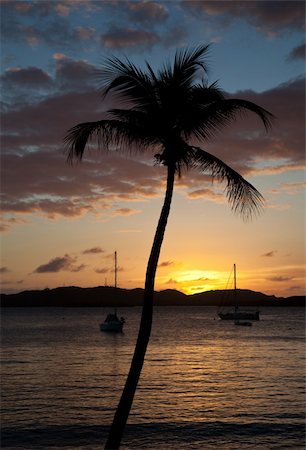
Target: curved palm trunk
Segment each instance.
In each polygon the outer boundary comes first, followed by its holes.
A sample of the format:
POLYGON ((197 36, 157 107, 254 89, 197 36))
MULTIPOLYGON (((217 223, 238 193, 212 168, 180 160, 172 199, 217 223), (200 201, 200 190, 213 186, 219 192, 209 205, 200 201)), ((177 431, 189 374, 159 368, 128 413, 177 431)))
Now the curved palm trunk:
POLYGON ((105 449, 119 449, 121 441, 132 404, 143 365, 152 327, 154 286, 156 270, 170 209, 174 184, 175 167, 168 167, 167 182, 167 187, 164 202, 155 235, 147 267, 144 294, 142 313, 137 341, 133 357, 128 375, 110 430, 105 449))

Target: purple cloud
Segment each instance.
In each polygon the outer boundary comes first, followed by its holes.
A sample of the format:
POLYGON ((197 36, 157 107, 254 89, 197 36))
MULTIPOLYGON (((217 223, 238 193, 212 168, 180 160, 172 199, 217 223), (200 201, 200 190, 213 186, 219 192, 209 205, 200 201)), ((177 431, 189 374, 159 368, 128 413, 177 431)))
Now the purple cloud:
POLYGON ((96 83, 97 75, 97 71, 96 67, 84 61, 80 60, 71 60, 68 58, 62 58, 57 60, 56 67, 56 81, 61 88, 70 91, 76 91, 81 92, 85 90, 86 91, 96 83))
POLYGON ((217 202, 223 202, 224 198, 224 196, 222 193, 218 193, 213 190, 214 189, 208 188, 202 188, 204 189, 199 189, 191 191, 187 195, 189 199, 206 199, 211 200, 217 202))
POLYGON ((158 264, 159 269, 160 268, 170 267, 175 265, 176 264, 172 261, 165 261, 158 264))
MULTIPOLYGON (((86 151, 83 163, 73 167, 66 164, 62 139, 67 129, 80 122, 98 120, 103 117, 102 107, 107 109, 111 104, 111 97, 103 106, 96 90, 87 87, 85 92, 59 92, 30 104, 32 97, 19 105, 17 101, 12 103, 12 109, 5 112, 2 117, 2 134, 1 138, 2 158, 2 213, 10 213, 10 218, 6 217, 1 229, 5 231, 12 225, 17 224, 25 214, 37 213, 54 219, 59 216, 76 217, 88 213, 101 213, 112 215, 115 201, 126 201, 157 196, 163 185, 163 173, 161 169, 147 164, 148 160, 153 161, 153 153, 143 156, 144 160, 124 158, 114 152, 98 155, 95 151, 95 143, 86 151)), ((254 167, 254 160, 269 159, 280 160, 279 167, 265 167, 266 172, 284 171, 301 168, 304 164, 305 134, 305 111, 304 107, 305 81, 299 78, 262 93, 250 91, 238 92, 232 95, 253 101, 271 111, 277 118, 271 132, 266 134, 260 122, 252 116, 248 116, 227 129, 212 141, 205 144, 205 149, 219 157, 245 175, 259 173, 261 169, 254 167)), ((52 81, 58 88, 71 80, 72 87, 82 83, 90 76, 93 66, 81 61, 73 61, 61 56, 56 67, 56 75, 52 81)), ((191 189, 190 198, 207 197, 214 201, 221 201, 221 196, 212 191, 210 181, 206 175, 190 170, 188 178, 183 177, 181 181, 186 187, 191 189)), ((42 80, 50 80, 45 73, 28 68, 20 72, 14 82, 22 83, 32 73, 42 80)), ((117 209, 117 214, 127 214, 138 211, 125 207, 117 209)))
POLYGON ((167 9, 164 4, 149 1, 151 2, 137 1, 139 2, 127 2, 128 14, 130 20, 148 25, 151 25, 155 23, 159 24, 164 21, 169 17, 169 13, 167 9))
POLYGON ((276 255, 277 251, 275 250, 271 251, 270 251, 266 253, 261 255, 263 257, 274 257, 276 255))
POLYGON ((290 53, 287 59, 290 61, 300 60, 304 60, 305 59, 306 49, 306 44, 304 43, 299 46, 295 47, 290 53))
MULTIPOLYGON (((94 8, 88 8, 89 2, 77 1, 66 4, 54 1, 36 1, 31 5, 27 2, 9 2, 1 3, 3 20, 2 23, 2 37, 5 42, 10 41, 25 44, 35 48, 39 45, 55 46, 59 49, 65 48, 70 49, 77 46, 82 48, 90 42, 94 41, 95 35, 95 29, 91 27, 78 25, 76 27, 69 22, 68 17, 72 10, 78 10, 79 15, 94 8)), ((98 8, 103 9, 103 5, 99 6, 99 2, 90 2, 98 8)))
POLYGON ((120 28, 113 25, 109 30, 109 31, 101 35, 101 43, 106 47, 112 49, 121 49, 126 48, 137 47, 137 49, 148 49, 160 41, 160 37, 156 34, 142 29, 128 28, 120 28))
POLYGON ((109 268, 97 268, 96 267, 95 272, 99 274, 104 274, 110 272, 109 268))
POLYGON ((84 263, 78 266, 75 265, 76 259, 67 254, 62 257, 56 257, 52 259, 47 263, 39 266, 34 270, 34 273, 55 273, 61 271, 79 272, 85 268, 85 267, 84 263))
POLYGON ((84 254, 95 254, 104 253, 104 250, 100 247, 92 247, 94 248, 87 249, 82 252, 84 254))
POLYGON ((292 280, 292 277, 278 276, 275 276, 267 278, 267 280, 275 282, 281 282, 288 281, 292 280))
POLYGON ((49 74, 39 68, 35 67, 28 67, 26 68, 12 68, 5 71, 3 75, 1 75, 1 80, 6 88, 11 88, 15 86, 27 88, 47 88, 53 85, 53 81, 49 74))
POLYGON ((274 35, 284 30, 294 29, 298 29, 302 30, 304 26, 305 12, 305 2, 299 1, 243 1, 210 1, 184 0, 181 4, 185 9, 198 15, 203 14, 211 18, 220 18, 224 25, 237 18, 246 20, 258 30, 269 35, 274 35))
POLYGON ((137 214, 141 211, 135 209, 127 208, 119 208, 115 210, 112 215, 115 216, 128 216, 136 214, 137 214))

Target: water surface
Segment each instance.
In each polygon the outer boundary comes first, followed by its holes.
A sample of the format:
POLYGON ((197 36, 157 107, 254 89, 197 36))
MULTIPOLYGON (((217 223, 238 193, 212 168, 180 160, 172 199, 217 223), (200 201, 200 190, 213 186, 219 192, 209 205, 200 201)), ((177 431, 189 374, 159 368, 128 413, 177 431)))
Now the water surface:
MULTIPOLYGON (((152 335, 143 371, 130 416, 122 448, 129 449, 243 449, 292 449, 305 448, 304 407, 304 379, 305 333, 304 308, 262 308, 262 320, 249 327, 237 327, 231 322, 217 320, 215 307, 157 307, 155 311, 152 335)), ((110 310, 106 308, 11 308, 2 310, 2 374, 1 379, 2 401, 2 449, 46 449, 50 448, 93 449, 102 448, 128 371, 135 343, 140 315, 140 308, 125 308, 118 312, 127 318, 123 334, 107 334, 99 331, 99 324, 110 310)))

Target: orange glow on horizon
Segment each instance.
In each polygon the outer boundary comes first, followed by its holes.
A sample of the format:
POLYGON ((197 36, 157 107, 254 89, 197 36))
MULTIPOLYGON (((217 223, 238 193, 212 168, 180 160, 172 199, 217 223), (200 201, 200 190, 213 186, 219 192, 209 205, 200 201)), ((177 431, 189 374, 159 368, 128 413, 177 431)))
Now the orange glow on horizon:
MULTIPOLYGON (((180 271, 175 271, 168 273, 168 277, 166 277, 164 283, 168 284, 169 288, 178 290, 188 295, 194 294, 206 291, 221 289, 225 289, 227 283, 228 277, 228 273, 218 271, 196 270, 182 270, 180 271)), ((159 278, 159 282, 163 282, 161 278, 159 278)))

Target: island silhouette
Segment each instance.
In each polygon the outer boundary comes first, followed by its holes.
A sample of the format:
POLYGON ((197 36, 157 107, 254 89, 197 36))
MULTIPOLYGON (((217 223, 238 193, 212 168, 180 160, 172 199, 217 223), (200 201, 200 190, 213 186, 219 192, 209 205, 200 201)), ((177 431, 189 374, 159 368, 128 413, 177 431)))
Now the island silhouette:
MULTIPOLYGON (((0 303, 1 307, 121 307, 142 306, 143 298, 143 289, 139 288, 131 289, 127 289, 104 286, 90 287, 84 288, 73 286, 68 287, 58 287, 53 289, 33 290, 28 290, 12 294, 1 294, 0 299, 0 303)), ((154 292, 154 304, 157 306, 217 306, 232 306, 236 304, 243 306, 270 307, 305 307, 305 296, 277 297, 273 295, 267 295, 263 293, 245 289, 237 289, 235 300, 234 290, 214 290, 188 295, 176 290, 168 289, 154 292)))

